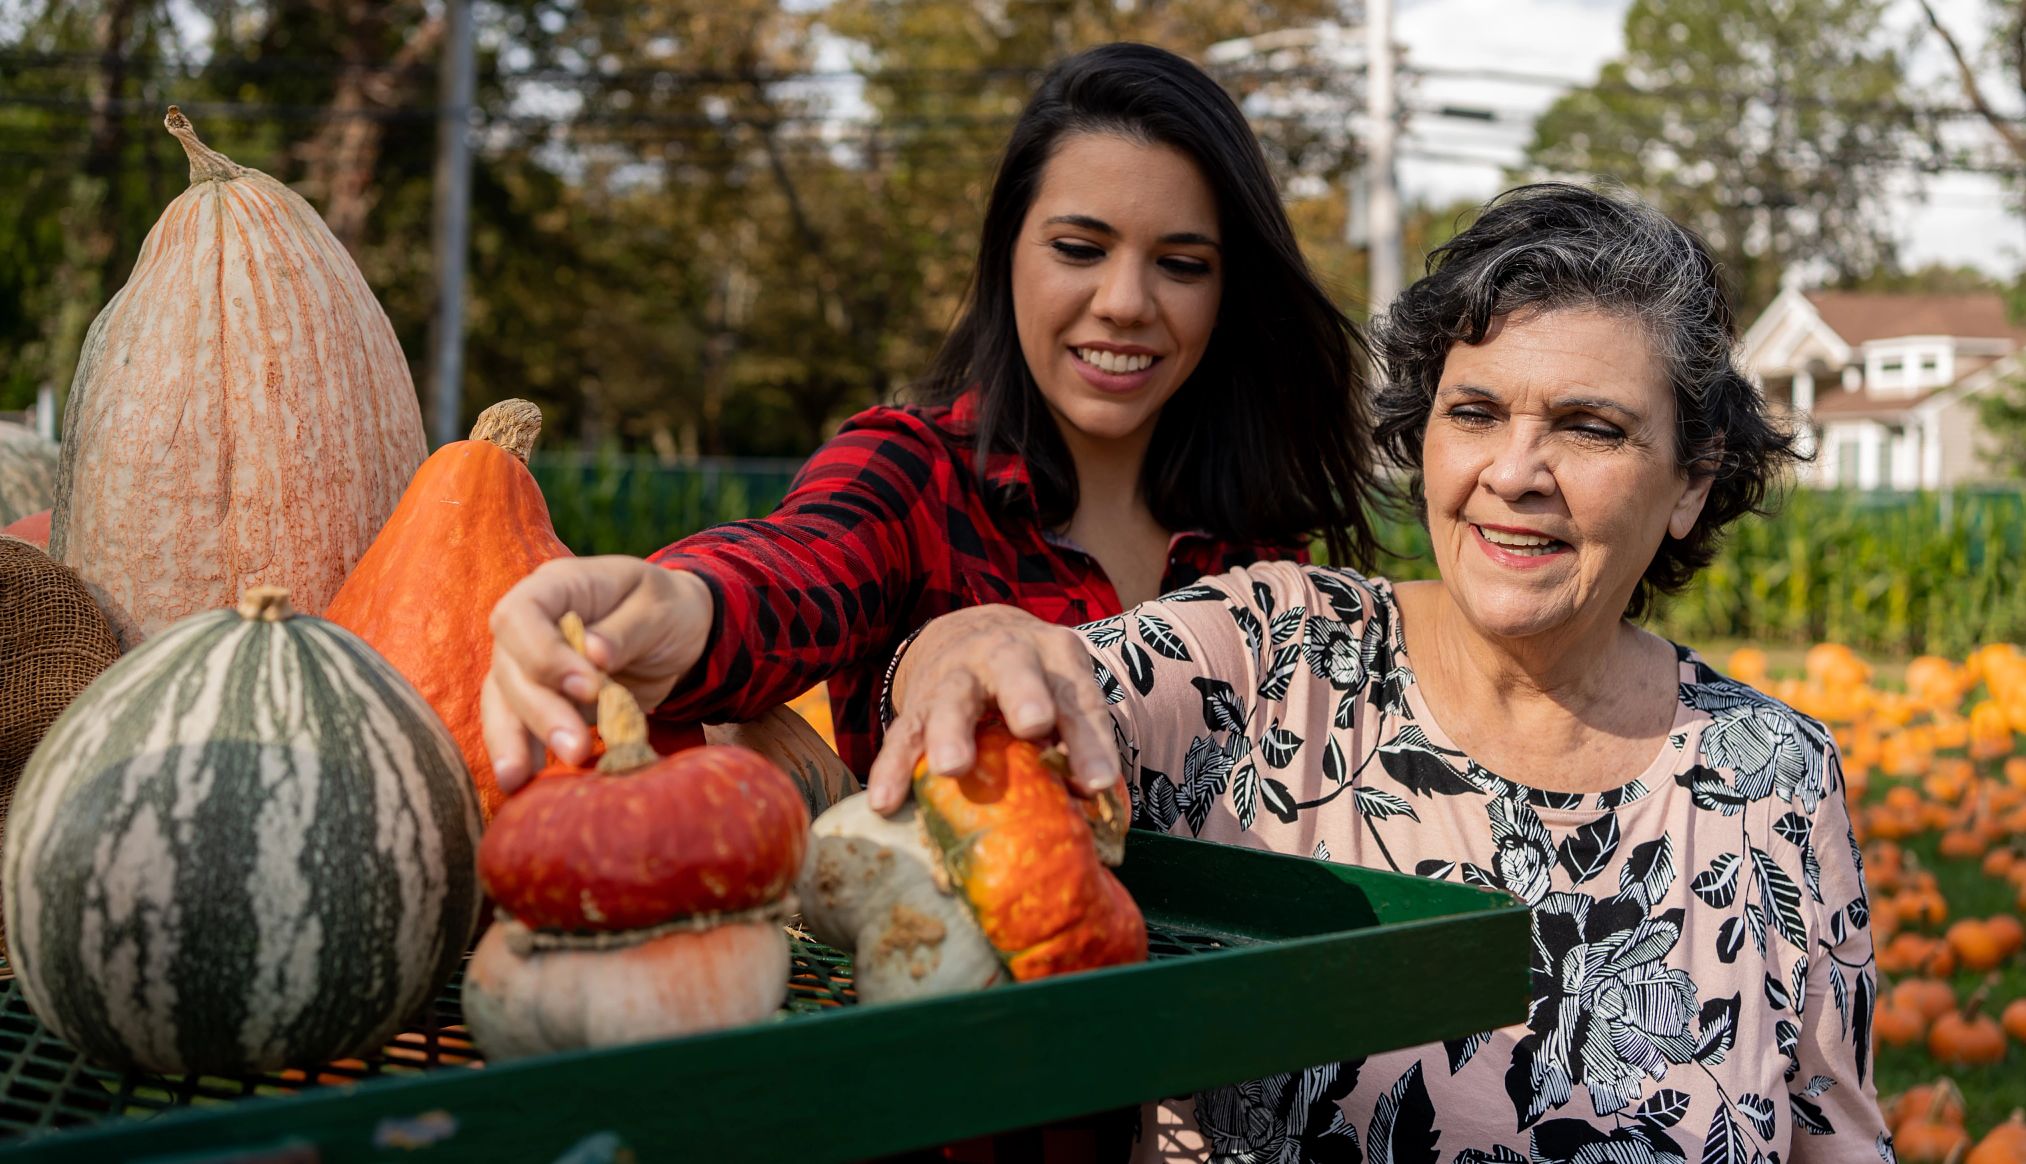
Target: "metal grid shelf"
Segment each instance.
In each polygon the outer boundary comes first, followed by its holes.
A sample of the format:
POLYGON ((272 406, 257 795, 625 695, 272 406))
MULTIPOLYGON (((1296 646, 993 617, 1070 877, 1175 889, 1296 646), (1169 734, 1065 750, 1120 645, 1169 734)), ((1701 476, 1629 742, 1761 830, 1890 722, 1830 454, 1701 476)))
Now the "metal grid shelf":
MULTIPOLYGON (((0 963, 0 1140, 87 1125, 117 1117, 142 1119, 171 1109, 233 1103, 255 1097, 288 1095, 319 1087, 454 1068, 479 1068, 485 1064, 464 1028, 460 1000, 462 975, 455 976, 427 1013, 375 1055, 331 1063, 313 1071, 291 1069, 245 1077, 167 1077, 141 1072, 117 1072, 89 1064, 31 1014, 14 974, 0 963)), ((849 955, 799 937, 793 939, 789 997, 780 1015, 784 1020, 856 1004, 849 955)), ((1155 930, 1150 932, 1150 960, 1170 959, 1240 944, 1229 939, 1155 930)))

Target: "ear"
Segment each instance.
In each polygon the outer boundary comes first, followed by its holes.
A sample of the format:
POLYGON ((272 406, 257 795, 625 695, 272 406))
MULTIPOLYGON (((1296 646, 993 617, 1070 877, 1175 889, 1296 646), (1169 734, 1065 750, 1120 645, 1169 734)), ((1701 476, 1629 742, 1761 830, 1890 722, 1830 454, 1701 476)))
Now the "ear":
POLYGON ((1693 531, 1711 491, 1722 461, 1722 436, 1718 435, 1707 442, 1689 469, 1683 491, 1670 515, 1668 526, 1668 534, 1678 540, 1687 538, 1693 531))

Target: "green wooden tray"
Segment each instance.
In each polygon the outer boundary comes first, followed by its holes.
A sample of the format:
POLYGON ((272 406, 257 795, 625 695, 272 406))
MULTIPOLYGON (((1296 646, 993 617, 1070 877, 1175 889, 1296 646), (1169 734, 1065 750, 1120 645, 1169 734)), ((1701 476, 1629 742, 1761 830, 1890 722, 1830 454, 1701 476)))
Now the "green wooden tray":
POLYGON ((1507 895, 1478 888, 1134 831, 1120 873, 1147 916, 1155 945, 1151 962, 959 996, 872 1007, 855 1006, 845 957, 818 945, 798 943, 791 1002, 773 1022, 650 1044, 481 1066, 461 1028, 454 987, 418 1027, 369 1060, 246 1080, 172 1079, 91 1068, 32 1018, 10 980, 0 1019, 0 1135, 0 1157, 35 1161, 457 1159, 595 1163, 622 1146, 644 1159, 844 1161, 925 1147, 1521 1022, 1529 999, 1527 910, 1507 895))

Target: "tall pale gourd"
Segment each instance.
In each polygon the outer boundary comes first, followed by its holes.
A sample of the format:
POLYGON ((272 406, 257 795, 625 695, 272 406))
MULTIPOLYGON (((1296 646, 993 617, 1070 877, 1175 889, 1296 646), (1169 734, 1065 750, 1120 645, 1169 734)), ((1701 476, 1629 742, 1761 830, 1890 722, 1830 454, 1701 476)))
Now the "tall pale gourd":
POLYGON ((127 646, 192 613, 231 605, 253 584, 282 585, 304 613, 320 614, 394 508, 426 449, 413 382, 391 326, 355 264, 310 205, 283 185, 204 146, 181 113, 172 106, 165 123, 189 154, 191 187, 171 203, 144 243, 131 278, 89 329, 68 401, 50 549, 93 587, 127 646))

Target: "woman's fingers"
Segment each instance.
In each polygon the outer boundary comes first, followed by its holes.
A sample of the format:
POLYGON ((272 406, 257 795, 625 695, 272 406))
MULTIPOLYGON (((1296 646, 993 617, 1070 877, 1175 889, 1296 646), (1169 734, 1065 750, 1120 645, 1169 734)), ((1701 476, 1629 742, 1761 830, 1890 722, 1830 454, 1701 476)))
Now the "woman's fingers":
POLYGON ((510 794, 528 781, 539 767, 543 757, 541 745, 517 716, 504 704, 493 676, 489 674, 482 684, 480 706, 482 733, 488 755, 492 763, 495 780, 503 793, 510 794))
POLYGON ((922 718, 919 713, 910 712, 898 716, 888 728, 880 750, 868 775, 867 792, 869 807, 885 816, 898 810, 908 797, 914 764, 922 752, 922 718))
MULTIPOLYGON (((590 745, 588 726, 577 704, 551 686, 532 680, 526 673, 514 668, 495 666, 488 677, 496 702, 551 754, 561 761, 572 764, 580 763, 588 757, 590 745)), ((488 749, 492 747, 492 737, 488 733, 488 749)))
POLYGON ((985 688, 975 673, 963 670, 939 677, 934 695, 927 701, 923 744, 929 772, 936 775, 954 775, 968 770, 974 762, 976 726, 985 709, 985 688))

